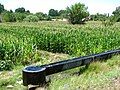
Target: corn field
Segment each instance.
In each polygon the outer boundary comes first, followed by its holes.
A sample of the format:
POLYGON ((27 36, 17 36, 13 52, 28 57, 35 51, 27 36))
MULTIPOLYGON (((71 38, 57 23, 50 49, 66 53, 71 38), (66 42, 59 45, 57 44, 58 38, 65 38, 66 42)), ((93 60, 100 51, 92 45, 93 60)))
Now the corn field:
POLYGON ((118 23, 118 25, 110 26, 105 27, 99 23, 88 23, 84 25, 70 25, 66 23, 59 22, 41 22, 37 23, 4 23, 0 24, 0 70, 8 70, 12 68, 13 66, 18 65, 25 65, 30 64, 35 62, 40 61, 40 57, 38 56, 38 52, 39 50, 43 50, 56 53, 64 53, 69 54, 75 57, 79 56, 83 56, 91 54, 98 53, 109 50, 118 49, 119 49, 120 45, 120 27, 118 23))

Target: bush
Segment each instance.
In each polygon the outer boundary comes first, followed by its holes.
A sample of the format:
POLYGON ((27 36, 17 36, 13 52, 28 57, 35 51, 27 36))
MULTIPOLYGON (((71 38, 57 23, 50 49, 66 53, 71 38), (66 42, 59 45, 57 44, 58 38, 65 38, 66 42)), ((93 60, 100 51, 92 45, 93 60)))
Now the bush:
POLYGON ((7 12, 2 13, 2 18, 4 22, 15 22, 16 20, 14 13, 11 13, 7 11, 7 12))
POLYGON ((23 21, 24 17, 25 19, 27 15, 24 13, 15 13, 15 15, 16 21, 21 22, 19 21, 23 21))
POLYGON ((120 22, 120 15, 116 16, 113 16, 116 18, 116 22, 120 22))
POLYGON ((102 24, 105 26, 109 26, 114 25, 117 21, 119 19, 114 16, 112 16, 107 19, 102 21, 102 24))
POLYGON ((67 15, 70 23, 75 24, 80 24, 84 22, 83 19, 87 17, 89 14, 87 10, 87 6, 86 8, 85 5, 80 3, 75 3, 77 4, 70 6, 72 7, 67 7, 67 15))
POLYGON ((98 21, 104 21, 108 19, 109 15, 105 14, 101 14, 97 13, 97 14, 89 16, 91 17, 91 20, 98 21))
POLYGON ((39 19, 40 20, 44 20, 46 16, 47 15, 41 12, 39 12, 35 14, 39 19))
POLYGON ((24 21, 33 22, 38 22, 39 20, 39 18, 37 16, 33 15, 28 15, 24 20, 24 21))
POLYGON ((120 6, 116 7, 116 8, 115 12, 114 10, 112 14, 115 15, 113 16, 117 18, 117 22, 120 22, 120 6))
POLYGON ((109 20, 104 20, 106 21, 102 21, 102 24, 105 26, 110 26, 114 24, 114 22, 109 20))

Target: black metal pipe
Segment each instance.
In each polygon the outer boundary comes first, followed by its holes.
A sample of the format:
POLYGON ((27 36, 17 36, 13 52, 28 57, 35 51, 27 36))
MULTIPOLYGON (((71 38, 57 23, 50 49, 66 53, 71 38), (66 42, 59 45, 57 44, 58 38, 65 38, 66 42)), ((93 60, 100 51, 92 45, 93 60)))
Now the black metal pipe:
POLYGON ((73 68, 80 66, 86 65, 93 61, 98 60, 102 60, 111 58, 113 54, 115 54, 120 53, 120 50, 115 50, 117 51, 108 51, 103 53, 90 55, 89 56, 85 56, 72 59, 62 61, 49 64, 44 66, 45 68, 46 66, 46 75, 49 75, 63 71, 73 68))
POLYGON ((113 51, 108 51, 103 53, 95 54, 87 56, 80 57, 66 60, 53 63, 40 66, 30 66, 26 67, 23 71, 23 84, 26 86, 30 84, 35 85, 43 84, 47 81, 45 79, 47 75, 49 75, 63 71, 77 67, 89 64, 90 63, 93 61, 99 60, 108 59, 112 57, 112 55, 116 54, 120 54, 120 50, 115 50, 113 51))
POLYGON ((46 80, 45 75, 46 77, 45 70, 46 68, 41 67, 37 66, 30 66, 26 67, 23 71, 23 85, 26 86, 31 84, 34 85, 40 85, 44 84, 46 80))

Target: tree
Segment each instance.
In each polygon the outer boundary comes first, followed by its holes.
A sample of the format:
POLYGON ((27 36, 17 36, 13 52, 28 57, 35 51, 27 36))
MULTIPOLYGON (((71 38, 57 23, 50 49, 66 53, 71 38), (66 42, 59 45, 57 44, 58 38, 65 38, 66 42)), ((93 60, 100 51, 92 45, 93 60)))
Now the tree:
POLYGON ((10 13, 13 13, 12 9, 11 11, 10 9, 10 13))
POLYGON ((65 14, 66 12, 66 10, 60 10, 59 13, 59 15, 65 14))
POLYGON ((59 14, 61 18, 66 18, 67 14, 66 10, 61 10, 60 9, 59 14))
POLYGON ((56 16, 59 16, 58 10, 50 9, 49 12, 49 16, 54 16, 52 17, 56 16))
POLYGON ((113 11, 113 13, 112 13, 117 20, 117 22, 120 22, 120 6, 116 7, 116 9, 117 10, 113 11))
POLYGON ((47 15, 45 19, 45 20, 50 21, 52 20, 52 17, 48 15, 47 15))
POLYGON ((89 16, 89 12, 87 11, 87 7, 84 6, 86 5, 79 3, 77 3, 71 6, 72 7, 67 7, 67 14, 69 22, 73 24, 79 24, 83 23, 82 19, 87 18, 85 17, 89 16))
POLYGON ((27 9, 26 13, 30 13, 29 9, 28 11, 27 9))
POLYGON ((116 8, 115 12, 114 10, 112 14, 116 15, 120 15, 120 6, 116 7, 116 8))
POLYGON ((0 3, 0 14, 5 10, 4 7, 5 6, 0 3))
POLYGON ((104 21, 108 19, 109 15, 105 14, 101 14, 97 13, 97 14, 89 16, 91 17, 91 20, 98 21, 104 21))
POLYGON ((25 8, 23 7, 19 8, 18 8, 14 11, 17 13, 25 13, 25 8))
POLYGON ((43 20, 47 17, 46 16, 45 14, 41 12, 37 12, 35 15, 40 19, 38 20, 43 20))

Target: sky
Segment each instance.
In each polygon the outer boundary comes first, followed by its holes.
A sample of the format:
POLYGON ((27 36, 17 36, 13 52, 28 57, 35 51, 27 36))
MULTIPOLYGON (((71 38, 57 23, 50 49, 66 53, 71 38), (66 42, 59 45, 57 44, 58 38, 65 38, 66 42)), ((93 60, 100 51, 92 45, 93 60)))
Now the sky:
POLYGON ((39 12, 48 13, 49 9, 55 9, 57 10, 66 9, 67 5, 68 7, 74 4, 79 2, 84 3, 87 8, 88 6, 88 12, 89 10, 90 14, 94 14, 99 13, 103 14, 107 13, 112 14, 112 12, 117 8, 115 7, 120 6, 120 0, 0 0, 0 3, 4 5, 5 9, 9 10, 12 9, 14 11, 16 8, 23 7, 27 10, 31 10, 29 11, 33 13, 39 12))

